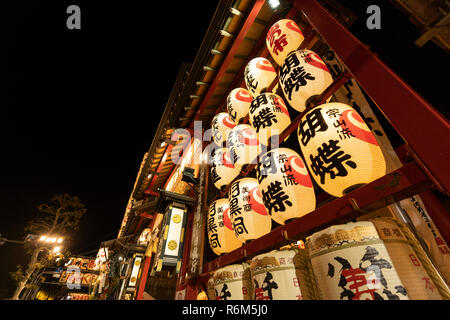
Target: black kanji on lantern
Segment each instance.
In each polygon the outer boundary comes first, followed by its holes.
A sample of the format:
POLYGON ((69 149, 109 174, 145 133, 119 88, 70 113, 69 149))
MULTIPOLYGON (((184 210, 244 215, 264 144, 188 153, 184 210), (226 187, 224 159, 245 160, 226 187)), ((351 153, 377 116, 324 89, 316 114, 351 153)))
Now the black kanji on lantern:
POLYGON ((330 178, 334 180, 336 176, 347 176, 348 172, 344 164, 345 164, 353 169, 357 167, 356 163, 350 160, 351 155, 345 154, 343 150, 337 151, 342 148, 337 145, 340 140, 329 140, 328 144, 323 142, 322 146, 317 149, 318 154, 316 156, 310 155, 311 164, 311 168, 314 174, 320 176, 320 183, 324 185, 326 174, 329 174, 330 178))
POLYGON ((260 107, 261 105, 268 104, 267 95, 265 94, 261 94, 256 97, 256 98, 252 100, 249 111, 251 112, 249 113, 254 113, 256 109, 260 107))
POLYGON ((281 211, 283 212, 287 209, 285 205, 292 206, 292 202, 288 200, 289 196, 285 194, 281 185, 281 181, 274 181, 276 182, 271 182, 267 188, 267 193, 265 190, 261 190, 263 202, 271 216, 273 208, 276 212, 281 211))
POLYGON ((257 134, 262 126, 264 128, 272 126, 272 122, 277 123, 277 120, 275 115, 269 107, 267 107, 261 109, 258 114, 253 116, 253 120, 252 123, 253 127, 255 127, 257 134))
POLYGON ((255 92, 258 85, 258 82, 253 76, 250 72, 249 68, 247 66, 244 72, 244 75, 247 86, 250 91, 254 93, 255 92))
POLYGON ((262 156, 262 157, 258 163, 257 166, 257 178, 259 183, 261 183, 268 175, 269 174, 275 174, 277 171, 274 158, 273 156, 273 152, 269 152, 262 156))
POLYGON ((315 108, 305 116, 305 118, 300 122, 298 134, 303 145, 306 146, 311 138, 313 138, 318 131, 325 131, 329 128, 323 117, 321 112, 322 108, 315 108))

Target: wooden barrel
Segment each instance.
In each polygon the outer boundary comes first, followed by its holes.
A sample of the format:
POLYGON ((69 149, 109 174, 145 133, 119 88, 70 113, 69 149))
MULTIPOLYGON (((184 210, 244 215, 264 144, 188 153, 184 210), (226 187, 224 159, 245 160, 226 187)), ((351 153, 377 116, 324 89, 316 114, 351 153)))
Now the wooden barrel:
POLYGON ((384 244, 372 222, 362 221, 363 222, 350 223, 342 225, 335 225, 312 235, 308 242, 308 248, 314 273, 317 283, 320 298, 326 300, 409 300, 407 291, 399 276, 384 244))
POLYGON ((215 271, 213 275, 214 289, 215 293, 214 294, 216 300, 251 300, 252 292, 252 287, 250 279, 250 273, 249 266, 246 262, 241 264, 235 264, 224 267, 215 271))
POLYGON ((254 289, 254 300, 303 300, 300 285, 300 283, 296 274, 296 268, 294 264, 294 258, 298 251, 291 249, 289 250, 277 250, 262 254, 255 257, 251 260, 250 268, 254 289))
POLYGON ((448 288, 426 255, 414 250, 414 243, 412 243, 412 237, 406 237, 405 232, 407 233, 406 227, 397 220, 386 218, 370 220, 375 226, 381 239, 382 239, 391 258, 394 266, 399 276, 407 291, 409 297, 413 300, 440 300, 449 297, 448 288))

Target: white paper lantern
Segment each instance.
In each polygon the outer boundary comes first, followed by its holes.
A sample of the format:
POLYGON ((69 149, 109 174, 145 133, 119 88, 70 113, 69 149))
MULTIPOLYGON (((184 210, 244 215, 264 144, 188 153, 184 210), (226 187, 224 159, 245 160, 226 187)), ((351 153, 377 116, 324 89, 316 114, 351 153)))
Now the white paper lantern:
POLYGON ((253 178, 245 178, 237 180, 233 183, 229 192, 230 214, 234 230, 237 238, 243 242, 250 240, 256 239, 271 231, 271 218, 266 209, 261 198, 261 194, 257 180, 253 178))
POLYGON ((370 130, 356 111, 349 106, 342 103, 328 103, 313 108, 303 116, 298 129, 298 140, 306 163, 313 178, 322 189, 333 196, 339 197, 364 184, 369 183, 385 175, 386 171, 386 163, 380 147, 370 130))
POLYGON ((358 222, 341 225, 334 225, 322 231, 314 233, 309 240, 308 247, 312 267, 319 289, 321 299, 330 300, 409 300, 407 292, 384 245, 375 228, 371 222, 358 222))
POLYGON ((247 164, 255 163, 256 165, 257 157, 261 151, 260 145, 257 134, 255 129, 249 125, 245 124, 242 124, 235 126, 228 136, 227 145, 230 155, 230 157, 235 166, 240 167, 247 164))
POLYGON ((260 57, 258 57, 251 60, 247 65, 244 72, 244 77, 247 89, 254 98, 261 93, 269 87, 275 79, 277 75, 275 70, 268 59, 260 57))
POLYGON ((312 96, 319 95, 331 84, 333 80, 329 70, 318 54, 310 50, 298 50, 289 54, 282 65, 279 70, 279 82, 285 97, 291 106, 298 111, 301 112, 305 109, 307 100, 312 96))
POLYGON ((296 274, 296 269, 294 263, 294 257, 298 251, 295 250, 278 250, 262 254, 255 257, 251 260, 250 266, 254 288, 254 300, 302 300, 303 298, 300 287, 300 284, 296 274))
POLYGON ((215 291, 214 295, 217 300, 251 300, 252 286, 250 276, 248 263, 243 263, 241 264, 233 264, 216 270, 213 275, 214 291, 215 291))
POLYGON ((276 22, 269 30, 266 37, 266 46, 272 57, 278 65, 282 65, 287 55, 293 51, 297 50, 303 41, 304 40, 304 36, 301 30, 297 24, 293 20, 287 19, 283 19, 276 22))
POLYGON ((235 126, 235 124, 230 118, 228 114, 229 113, 221 112, 223 113, 218 113, 213 119, 211 125, 213 139, 216 144, 221 147, 223 144, 223 142, 226 142, 228 134, 235 126))
POLYGON ((211 159, 211 178, 216 188, 220 189, 230 183, 238 176, 240 172, 241 166, 237 165, 234 165, 227 148, 220 148, 215 150, 215 152, 211 159))
MULTIPOLYGON (((291 122, 288 110, 282 98, 275 94, 271 93, 262 93, 254 98, 249 109, 249 117, 250 123, 257 133, 260 143, 267 145, 271 137, 278 136, 288 127, 291 122)), ((276 141, 277 144, 279 141, 276 141)))
POLYGON ((248 114, 250 105, 253 99, 248 90, 243 88, 236 88, 231 91, 227 97, 227 110, 231 120, 236 124, 238 124, 240 120, 244 119, 248 114))
POLYGON ((218 255, 230 252, 238 248, 242 245, 242 241, 238 240, 232 227, 232 224, 230 216, 229 201, 228 199, 219 199, 210 203, 207 223, 208 237, 210 246, 214 253, 218 255))
POLYGON ((265 153, 261 158, 257 167, 257 177, 264 204, 273 220, 280 224, 284 224, 286 220, 301 217, 314 210, 316 203, 314 188, 306 167, 300 156, 293 150, 286 148, 278 148, 265 153))

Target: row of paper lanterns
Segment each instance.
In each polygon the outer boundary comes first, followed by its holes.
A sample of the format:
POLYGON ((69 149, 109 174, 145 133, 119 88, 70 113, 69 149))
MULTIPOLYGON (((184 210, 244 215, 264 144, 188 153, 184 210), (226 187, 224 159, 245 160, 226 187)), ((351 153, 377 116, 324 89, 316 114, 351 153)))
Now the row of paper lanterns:
MULTIPOLYGON (((301 217, 315 209, 316 201, 310 174, 318 185, 329 194, 339 197, 359 186, 370 182, 384 175, 386 170, 385 160, 376 139, 364 121, 353 108, 343 103, 334 102, 320 105, 307 112, 302 118, 297 130, 298 139, 305 161, 293 150, 286 148, 273 149, 262 156, 257 162, 257 179, 246 177, 233 182, 227 198, 217 200, 210 205, 208 219, 208 233, 211 247, 216 254, 230 252, 250 240, 256 239, 271 231, 271 220, 283 225, 289 219, 301 217)), ((267 59, 259 57, 249 61, 244 74, 247 89, 237 88, 231 91, 227 98, 227 112, 219 113, 213 118, 212 125, 213 140, 219 146, 211 160, 211 175, 215 186, 219 189, 231 183, 239 174, 243 166, 254 162, 271 137, 284 131, 291 121, 285 102, 280 96, 270 92, 264 92, 277 76, 273 67, 267 59), (248 116, 250 124, 238 124, 248 116)), ((276 63, 280 64, 279 81, 285 97, 293 108, 300 112, 304 110, 307 99, 322 92, 333 80, 325 64, 317 54, 309 50, 297 50, 304 38, 299 27, 292 20, 284 19, 271 26, 266 39, 266 45, 276 63)))
POLYGON ((217 300, 301 300, 305 299, 334 300, 433 300, 448 299, 450 292, 443 279, 439 278, 436 270, 426 255, 420 254, 417 247, 407 238, 408 228, 391 218, 384 218, 332 226, 314 234, 307 240, 307 249, 276 250, 261 254, 248 261, 238 264, 233 264, 216 270, 208 283, 209 298, 217 300))

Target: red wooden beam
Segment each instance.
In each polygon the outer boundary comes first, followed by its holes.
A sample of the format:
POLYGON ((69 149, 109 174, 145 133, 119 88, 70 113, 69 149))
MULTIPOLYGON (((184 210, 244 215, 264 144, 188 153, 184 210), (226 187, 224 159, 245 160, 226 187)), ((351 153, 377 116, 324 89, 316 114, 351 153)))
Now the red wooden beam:
POLYGON ((207 92, 202 101, 194 117, 191 122, 189 127, 192 128, 195 120, 199 120, 200 115, 207 105, 217 86, 220 80, 227 69, 239 47, 256 18, 260 11, 265 1, 263 0, 256 0, 242 27, 240 31, 227 54, 227 55, 222 63, 220 68, 216 74, 212 83, 209 87, 207 92))
POLYGON ((448 194, 450 190, 450 176, 448 168, 448 159, 450 159, 450 123, 424 99, 370 51, 368 47, 362 43, 355 37, 318 3, 313 0, 295 0, 294 5, 298 10, 303 12, 311 24, 338 56, 358 82, 389 120, 393 126, 406 141, 421 160, 426 168, 438 183, 437 187, 443 192, 448 194))
POLYGON ((431 182, 421 168, 416 162, 411 162, 403 167, 352 192, 329 203, 302 217, 296 219, 271 231, 270 233, 248 243, 239 248, 204 265, 203 270, 204 274, 210 272, 227 265, 251 258, 256 255, 264 251, 278 248, 293 241, 300 240, 314 232, 333 224, 345 222, 361 215, 364 209, 374 210, 378 208, 403 199, 409 196, 425 190, 431 187, 431 182))

